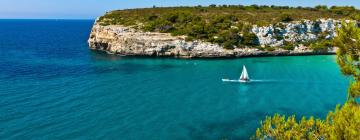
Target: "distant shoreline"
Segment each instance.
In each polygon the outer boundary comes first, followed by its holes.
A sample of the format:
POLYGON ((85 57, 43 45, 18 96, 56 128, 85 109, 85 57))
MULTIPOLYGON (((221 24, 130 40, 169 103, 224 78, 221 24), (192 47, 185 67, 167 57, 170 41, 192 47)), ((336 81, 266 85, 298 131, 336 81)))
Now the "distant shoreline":
POLYGON ((280 56, 293 56, 316 55, 332 55, 336 53, 336 48, 329 48, 325 50, 314 51, 303 45, 297 46, 292 50, 286 50, 280 47, 270 47, 274 50, 268 50, 269 48, 250 47, 229 49, 225 49, 219 45, 208 42, 204 42, 200 40, 188 41, 182 36, 173 36, 169 33, 149 32, 143 32, 133 28, 119 25, 103 26, 95 23, 92 30, 88 41, 90 49, 106 52, 110 54, 115 54, 125 56, 163 57, 170 57, 186 59, 195 58, 230 58, 253 57, 280 56))
POLYGON ((192 59, 202 59, 206 60, 206 59, 210 60, 219 59, 236 59, 247 58, 266 57, 282 57, 301 56, 315 56, 336 55, 336 52, 314 52, 300 53, 284 54, 286 53, 276 54, 277 55, 273 54, 253 55, 240 56, 236 56, 210 57, 185 57, 167 56, 162 56, 140 55, 132 54, 130 55, 113 53, 105 51, 93 49, 89 49, 92 51, 98 53, 102 53, 106 55, 111 55, 123 57, 128 58, 157 58, 161 59, 161 58, 180 59, 185 59, 183 60, 192 59))
POLYGON ((305 7, 261 6, 253 5, 249 6, 235 5, 213 5, 206 7, 179 7, 157 8, 118 10, 108 12, 96 20, 91 31, 88 41, 90 49, 127 56, 148 56, 184 58, 226 58, 249 57, 276 56, 330 55, 336 53, 336 47, 333 47, 332 40, 336 35, 336 29, 345 22, 350 22, 353 20, 347 15, 336 11, 346 9, 350 9, 356 12, 357 10, 353 7, 330 7, 318 6, 313 8, 305 7))

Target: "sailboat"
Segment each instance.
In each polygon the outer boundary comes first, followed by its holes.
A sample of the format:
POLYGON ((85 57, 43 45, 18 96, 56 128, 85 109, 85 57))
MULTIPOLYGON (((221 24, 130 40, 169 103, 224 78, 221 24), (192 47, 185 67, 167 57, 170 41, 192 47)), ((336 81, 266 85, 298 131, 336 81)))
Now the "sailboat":
POLYGON ((236 82, 245 83, 250 82, 250 80, 249 76, 247 72, 247 70, 244 64, 243 68, 240 78, 237 80, 223 79, 221 80, 224 82, 236 82))
POLYGON ((244 64, 243 66, 243 70, 239 79, 240 82, 249 82, 250 80, 249 76, 247 72, 247 70, 244 64))

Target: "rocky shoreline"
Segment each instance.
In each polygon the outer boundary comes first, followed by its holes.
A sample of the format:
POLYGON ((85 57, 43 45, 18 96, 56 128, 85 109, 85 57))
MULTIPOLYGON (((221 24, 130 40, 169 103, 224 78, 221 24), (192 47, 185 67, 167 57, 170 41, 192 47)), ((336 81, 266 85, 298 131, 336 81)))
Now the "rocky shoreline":
MULTIPOLYGON (((172 36, 168 33, 147 32, 143 32, 134 28, 118 25, 113 25, 103 26, 95 23, 93 27, 88 41, 90 49, 104 51, 108 53, 126 56, 143 56, 164 57, 187 58, 229 58, 244 57, 267 56, 287 56, 310 55, 324 55, 335 54, 336 49, 329 49, 328 51, 316 52, 303 45, 296 46, 294 50, 286 50, 276 46, 273 44, 281 44, 282 41, 275 41, 271 42, 271 38, 273 33, 274 27, 254 27, 252 31, 258 36, 260 45, 266 45, 271 44, 275 49, 271 51, 262 50, 255 48, 236 48, 232 50, 227 50, 217 44, 212 44, 208 42, 203 42, 198 40, 192 41, 185 41, 185 36, 172 36)), ((316 30, 300 26, 302 23, 293 23, 287 25, 283 31, 285 35, 291 36, 289 39, 295 40, 300 39, 304 40, 307 39, 312 40, 317 39, 311 31, 316 30), (295 31, 297 32, 292 31, 292 27, 301 30, 303 27, 303 32, 295 31)), ((337 21, 331 20, 325 20, 319 25, 320 29, 316 29, 325 32, 329 32, 330 36, 331 37, 335 35, 335 28, 337 21)), ((313 24, 317 22, 312 23, 308 21, 306 24, 313 24)))

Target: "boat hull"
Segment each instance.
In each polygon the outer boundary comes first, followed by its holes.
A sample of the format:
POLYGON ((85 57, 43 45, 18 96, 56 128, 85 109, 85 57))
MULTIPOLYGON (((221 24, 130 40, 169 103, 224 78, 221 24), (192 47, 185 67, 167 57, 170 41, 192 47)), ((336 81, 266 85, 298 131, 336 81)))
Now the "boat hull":
POLYGON ((223 82, 231 82, 244 83, 248 83, 251 81, 249 80, 236 80, 226 79, 222 79, 223 82))
POLYGON ((246 83, 250 82, 250 80, 239 80, 240 83, 246 83))

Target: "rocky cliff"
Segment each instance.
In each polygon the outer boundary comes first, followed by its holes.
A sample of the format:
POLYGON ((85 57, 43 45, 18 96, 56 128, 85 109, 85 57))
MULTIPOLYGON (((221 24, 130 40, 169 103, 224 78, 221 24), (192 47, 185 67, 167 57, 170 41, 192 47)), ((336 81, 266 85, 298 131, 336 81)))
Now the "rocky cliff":
POLYGON ((284 42, 306 42, 316 40, 321 36, 323 36, 328 39, 332 38, 336 35, 335 31, 335 27, 340 25, 340 21, 329 19, 321 19, 314 21, 307 20, 289 23, 280 23, 276 25, 265 26, 263 27, 253 26, 251 31, 258 37, 260 46, 270 46, 274 47, 271 51, 262 49, 248 47, 244 48, 236 48, 232 50, 227 50, 217 44, 212 44, 207 42, 203 42, 198 40, 194 41, 185 41, 185 36, 172 36, 168 33, 146 32, 129 27, 118 25, 113 25, 103 26, 97 23, 95 23, 92 29, 90 37, 88 41, 91 49, 104 51, 115 54, 131 56, 164 56, 184 58, 201 58, 224 57, 266 56, 271 55, 299 55, 322 54, 330 54, 335 53, 333 49, 323 52, 316 52, 301 44, 296 45, 294 50, 288 50, 282 49, 284 42))
POLYGON ((259 40, 260 45, 277 46, 282 46, 286 40, 286 42, 303 42, 314 41, 320 38, 327 39, 332 39, 336 34, 336 27, 341 26, 341 21, 332 19, 320 19, 312 21, 309 20, 297 21, 290 23, 280 23, 273 25, 260 27, 256 26, 253 27, 252 32, 255 33, 259 40))

